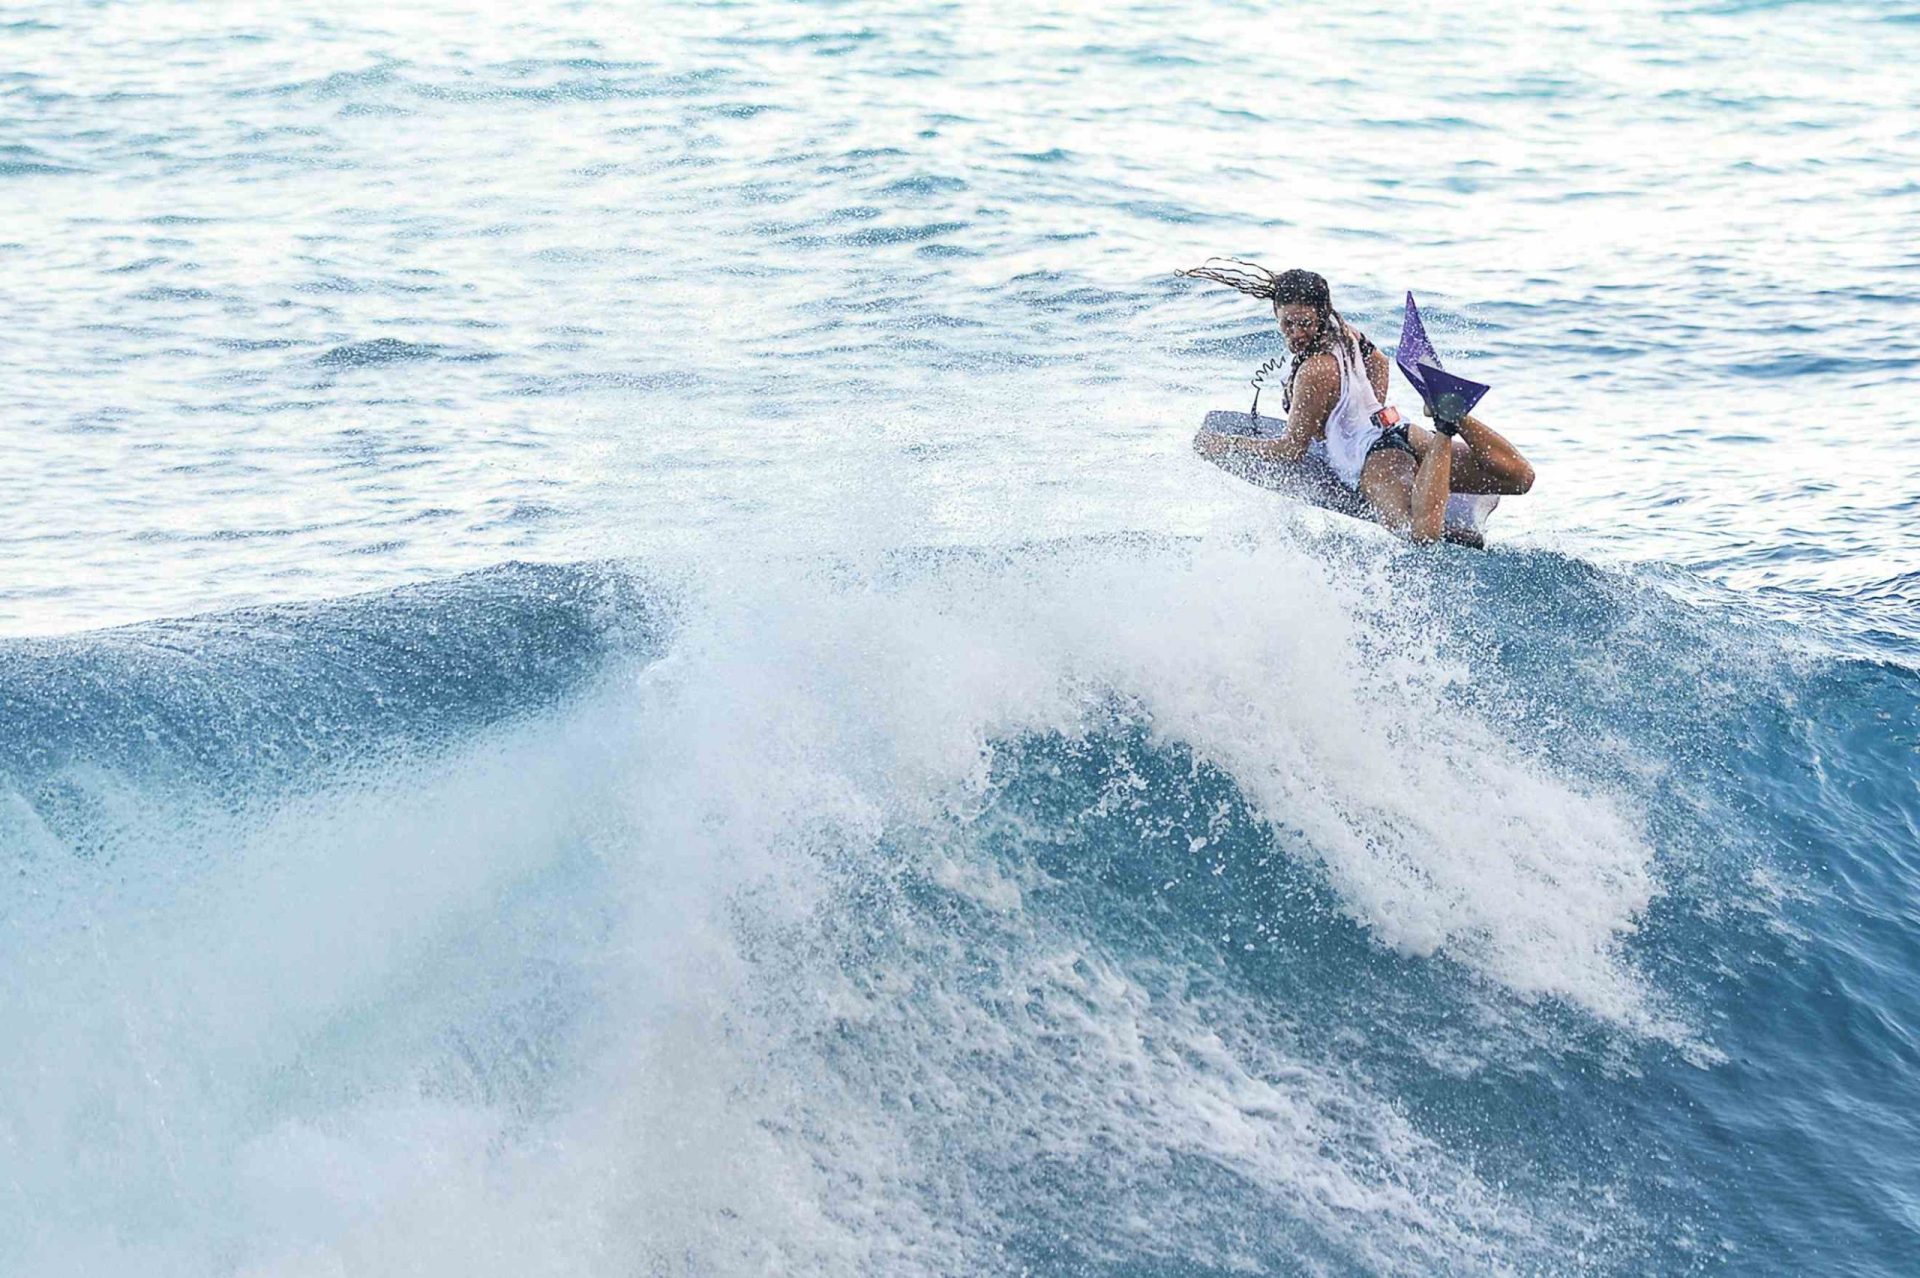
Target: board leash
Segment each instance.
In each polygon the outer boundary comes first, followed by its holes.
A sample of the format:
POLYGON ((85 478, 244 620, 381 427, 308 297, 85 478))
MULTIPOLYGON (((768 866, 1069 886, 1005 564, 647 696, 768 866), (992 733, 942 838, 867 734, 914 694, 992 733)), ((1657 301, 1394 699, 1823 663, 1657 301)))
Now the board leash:
POLYGON ((1270 374, 1279 370, 1287 360, 1285 355, 1273 357, 1260 366, 1252 376, 1251 383, 1254 388, 1254 396, 1249 415, 1253 420, 1254 427, 1257 431, 1258 404, 1265 378, 1270 374))

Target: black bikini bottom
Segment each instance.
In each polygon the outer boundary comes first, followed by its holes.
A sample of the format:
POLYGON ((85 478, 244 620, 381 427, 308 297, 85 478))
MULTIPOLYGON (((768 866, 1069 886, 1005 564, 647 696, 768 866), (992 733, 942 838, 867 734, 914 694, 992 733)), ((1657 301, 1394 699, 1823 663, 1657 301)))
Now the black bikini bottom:
POLYGON ((1374 453, 1386 450, 1396 450, 1403 451, 1418 461, 1418 455, 1409 440, 1407 424, 1401 423, 1385 430, 1368 448, 1365 458, 1370 458, 1374 453))

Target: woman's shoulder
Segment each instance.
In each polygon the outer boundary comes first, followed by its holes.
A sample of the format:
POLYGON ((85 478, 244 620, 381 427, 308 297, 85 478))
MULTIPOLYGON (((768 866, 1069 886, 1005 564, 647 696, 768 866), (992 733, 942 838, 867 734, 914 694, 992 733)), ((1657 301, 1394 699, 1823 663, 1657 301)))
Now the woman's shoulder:
POLYGON ((1305 355, 1301 359, 1293 375, 1293 383, 1296 389, 1311 388, 1338 391, 1342 380, 1342 374, 1337 356, 1331 349, 1321 349, 1305 355))

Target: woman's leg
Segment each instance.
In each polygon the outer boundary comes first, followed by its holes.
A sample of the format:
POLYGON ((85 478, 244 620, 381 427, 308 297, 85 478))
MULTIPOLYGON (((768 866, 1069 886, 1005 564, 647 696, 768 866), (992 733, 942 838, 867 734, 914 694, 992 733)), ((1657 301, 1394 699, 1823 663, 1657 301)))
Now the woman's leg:
MULTIPOLYGON (((1452 449, 1414 444, 1420 455, 1417 465, 1404 451, 1384 448, 1368 457, 1360 475, 1359 491, 1382 524, 1418 543, 1434 543, 1446 535, 1445 518, 1453 460, 1452 449)), ((1433 441, 1445 438, 1433 434, 1433 441)))
MULTIPOLYGON (((1533 468, 1512 444, 1475 416, 1469 414, 1461 420, 1461 434, 1454 439, 1450 491, 1462 494, 1518 495, 1528 492, 1534 480, 1533 468)), ((1427 440, 1439 436, 1426 428, 1410 427, 1410 434, 1417 448, 1424 452, 1427 440)))
POLYGON ((1416 461, 1401 450, 1381 450, 1370 455, 1363 464, 1358 491, 1379 523, 1393 531, 1404 534, 1411 525, 1410 507, 1413 483, 1417 472, 1416 461))
POLYGON ((1515 495, 1528 493, 1534 480, 1534 469, 1511 443, 1475 416, 1468 414, 1462 418, 1454 452, 1453 491, 1457 493, 1515 495))

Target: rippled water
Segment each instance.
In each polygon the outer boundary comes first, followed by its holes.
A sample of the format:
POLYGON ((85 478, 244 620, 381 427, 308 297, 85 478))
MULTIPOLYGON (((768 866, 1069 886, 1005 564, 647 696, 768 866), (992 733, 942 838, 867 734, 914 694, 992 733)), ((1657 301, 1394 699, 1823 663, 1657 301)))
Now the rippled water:
POLYGON ((1910 384, 1920 360, 1920 10, 1897 4, 1269 6, 348 4, 297 14, 193 4, 15 5, 0 21, 0 386, 0 857, 0 1270, 30 1274, 1904 1273, 1920 1234, 1920 465, 1910 384), (1233 480, 1191 455, 1191 434, 1280 344, 1261 304, 1172 275, 1216 253, 1323 271, 1343 312, 1386 342, 1412 288, 1450 365, 1495 385, 1484 414, 1527 451, 1541 479, 1493 520, 1494 554, 1414 550, 1233 480))
POLYGON ((193 4, 17 8, 5 28, 5 372, 11 436, 0 538, 12 567, 0 615, 18 633, 385 584, 500 559, 702 547, 727 538, 826 540, 997 540, 1124 529, 1206 531, 1251 503, 1189 460, 1186 441, 1204 409, 1241 401, 1244 378, 1278 341, 1257 304, 1170 277, 1216 251, 1323 270, 1348 314, 1387 338, 1404 288, 1426 297, 1444 344, 1497 390, 1486 409, 1540 464, 1538 494, 1502 512, 1502 532, 1591 554, 1680 563, 1733 583, 1855 592, 1912 571, 1920 454, 1898 443, 1914 420, 1920 90, 1906 68, 1920 41, 1914 13, 1887 5, 1337 7, 708 5, 620 8, 534 3, 484 15, 456 6, 336 5, 315 16, 245 14, 193 4))

